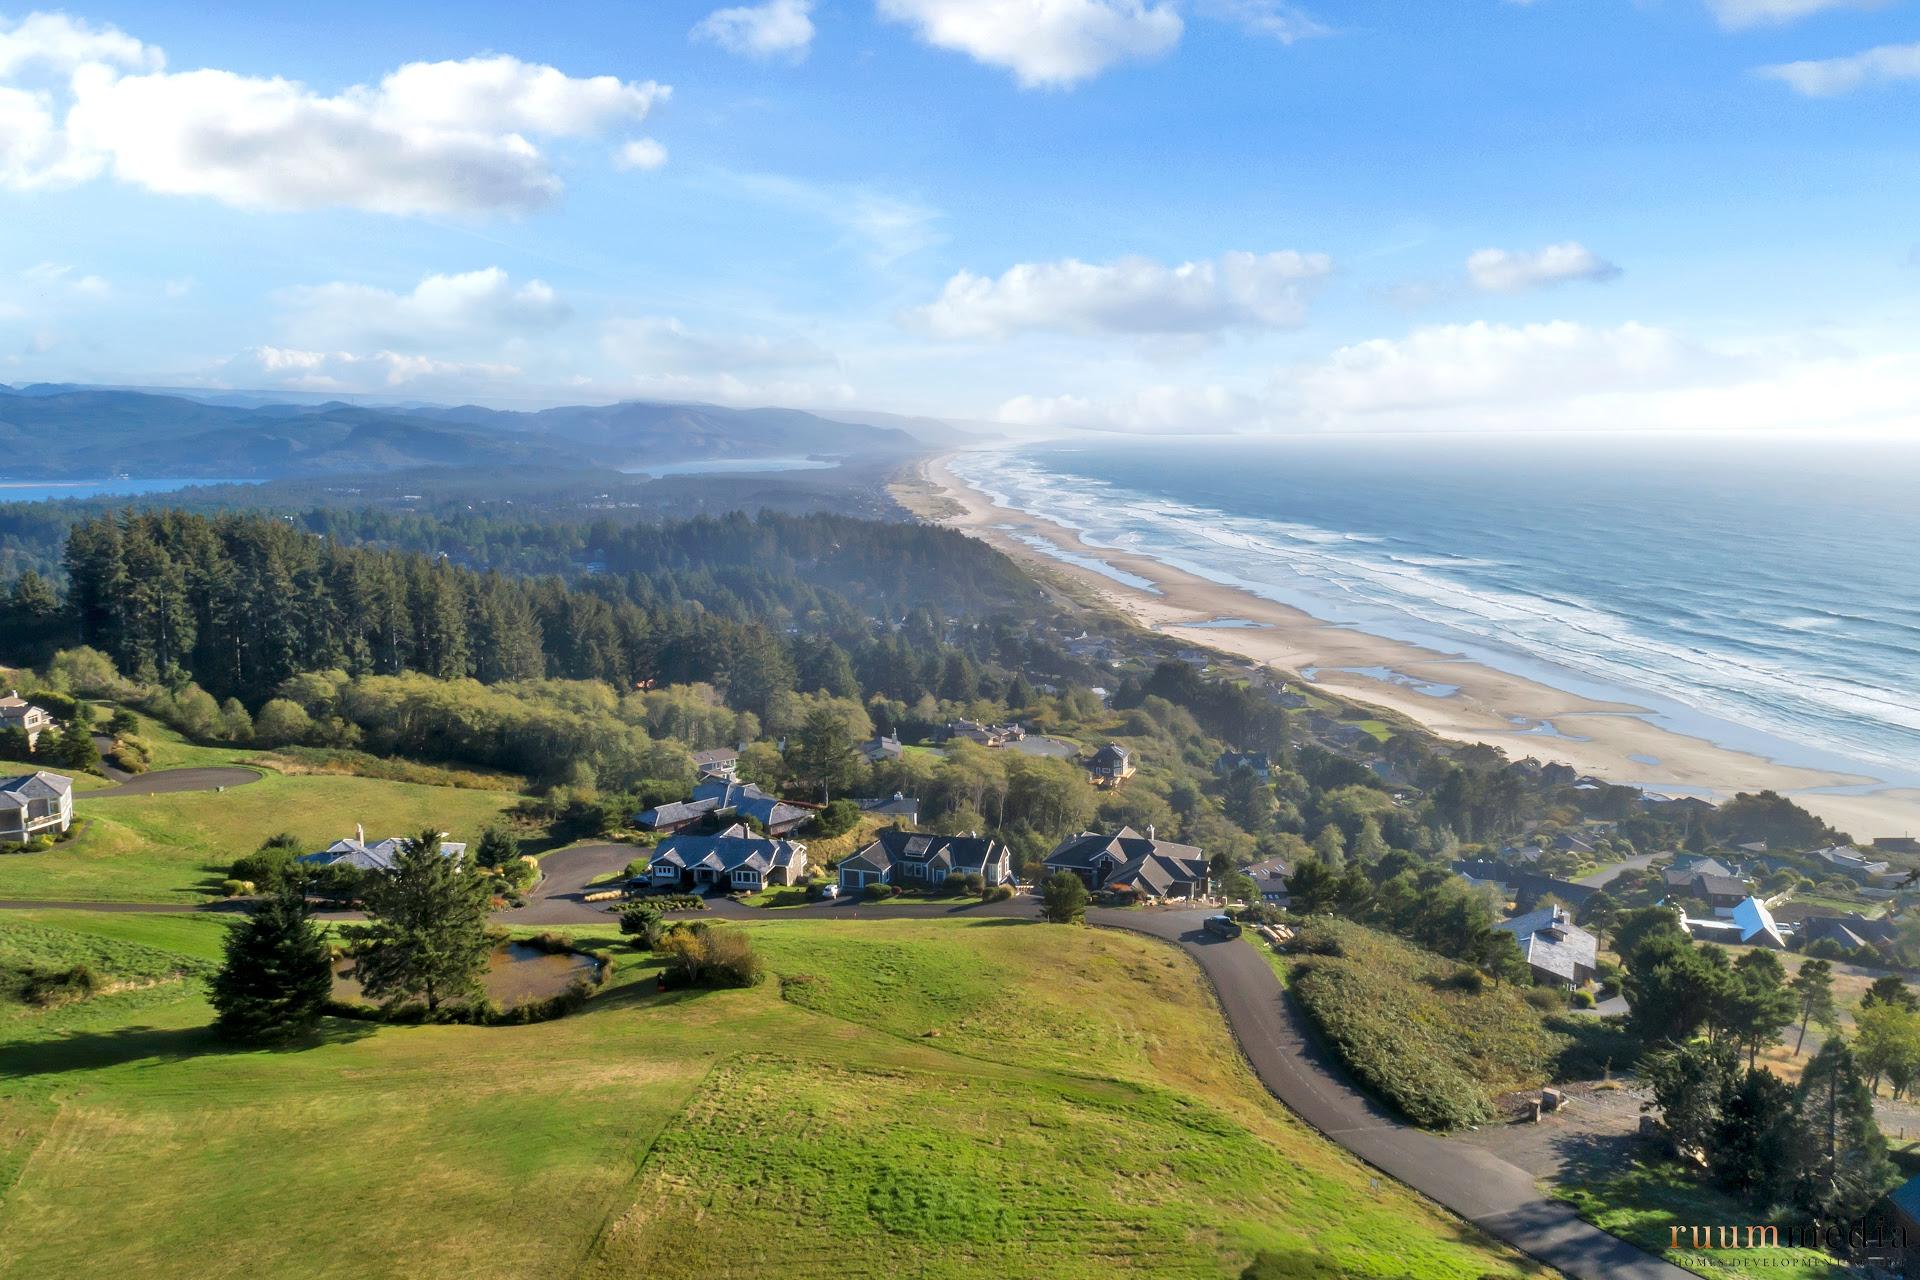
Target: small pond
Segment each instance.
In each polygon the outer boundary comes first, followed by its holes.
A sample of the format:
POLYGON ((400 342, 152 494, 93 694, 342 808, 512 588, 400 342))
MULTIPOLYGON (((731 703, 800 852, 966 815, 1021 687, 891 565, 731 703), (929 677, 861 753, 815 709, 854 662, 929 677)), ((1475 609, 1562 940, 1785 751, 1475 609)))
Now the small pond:
MULTIPOLYGON (((488 998, 503 1010, 563 994, 577 977, 593 978, 597 962, 590 956, 574 953, 551 954, 525 943, 515 942, 498 947, 491 955, 483 986, 488 998)), ((334 999, 347 1003, 368 1003, 357 980, 350 975, 355 961, 345 956, 335 963, 334 999)))

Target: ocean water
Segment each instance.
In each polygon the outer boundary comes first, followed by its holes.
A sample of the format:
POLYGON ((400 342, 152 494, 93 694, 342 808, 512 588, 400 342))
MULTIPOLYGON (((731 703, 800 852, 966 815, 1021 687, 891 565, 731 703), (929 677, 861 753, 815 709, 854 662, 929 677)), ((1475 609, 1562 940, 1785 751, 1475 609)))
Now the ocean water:
POLYGON ((1632 702, 1671 727, 1787 762, 1837 768, 1911 786, 1920 776, 1920 442, 1732 436, 1621 436, 1604 437, 1325 437, 1054 445, 960 455, 955 472, 1002 502, 1072 527, 1090 547, 1131 551, 1358 629, 1465 655, 1583 695, 1632 702))
POLYGON ((34 502, 102 496, 136 496, 172 492, 194 486, 259 483, 253 480, 207 479, 135 479, 122 477, 112 479, 66 482, 24 481, 0 479, 0 502, 34 502))

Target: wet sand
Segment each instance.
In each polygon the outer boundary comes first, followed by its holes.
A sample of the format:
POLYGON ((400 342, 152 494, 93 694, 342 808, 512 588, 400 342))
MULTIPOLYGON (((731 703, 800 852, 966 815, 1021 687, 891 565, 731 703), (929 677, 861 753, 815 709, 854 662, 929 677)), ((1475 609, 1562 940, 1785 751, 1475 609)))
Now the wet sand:
POLYGON ((1000 506, 956 477, 941 456, 922 462, 917 480, 895 486, 894 497, 915 514, 981 538, 1045 576, 1091 594, 1117 613, 1192 645, 1246 658, 1288 672, 1316 669, 1311 686, 1398 712, 1443 737, 1498 745, 1514 757, 1558 761, 1609 781, 1722 800, 1739 791, 1777 790, 1860 840, 1920 832, 1920 789, 1882 789, 1863 794, 1829 795, 1819 789, 1873 784, 1875 779, 1786 765, 1667 729, 1643 718, 1646 709, 1627 703, 1597 702, 1466 658, 1338 626, 1244 591, 1210 582, 1142 556, 1086 545, 1070 529, 1037 516, 1000 506), (1019 540, 1018 533, 1043 538, 1066 552, 1096 560, 1153 586, 1147 590, 1048 555, 1019 540), (1343 671, 1339 668, 1383 668, 1413 681, 1458 689, 1449 696, 1434 696, 1406 683, 1343 671), (1223 619, 1245 620, 1258 626, 1204 625, 1223 619))

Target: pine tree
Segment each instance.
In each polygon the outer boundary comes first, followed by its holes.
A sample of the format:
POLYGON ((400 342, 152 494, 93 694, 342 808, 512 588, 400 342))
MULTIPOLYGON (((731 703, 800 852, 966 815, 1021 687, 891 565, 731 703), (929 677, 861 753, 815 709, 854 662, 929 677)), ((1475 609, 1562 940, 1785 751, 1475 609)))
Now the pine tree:
POLYGON ((1063 870, 1047 878, 1042 884, 1042 918, 1048 922, 1065 924, 1084 923, 1088 895, 1084 884, 1076 874, 1063 870))
POLYGON ((311 1029, 322 1015, 332 991, 333 965, 322 931, 312 919, 302 891, 284 882, 227 940, 224 965, 212 981, 210 997, 217 1012, 215 1029, 224 1038, 260 1044, 295 1037, 311 1029))
POLYGON ((443 1004, 478 998, 493 942, 485 930, 491 897, 487 880, 440 852, 440 834, 429 829, 405 844, 391 871, 370 877, 363 894, 371 922, 355 931, 355 975, 366 994, 391 1006, 417 998, 424 1000, 430 1015, 437 1015, 443 1004))
POLYGON ((60 765, 77 771, 96 772, 100 769, 101 759, 97 746, 93 740, 89 722, 90 714, 83 703, 81 708, 61 731, 51 754, 60 765))
POLYGON ((487 827, 483 832, 476 850, 476 859, 479 865, 490 868, 500 866, 520 856, 520 846, 518 840, 506 826, 497 823, 487 827))
POLYGON ((1804 1208, 1825 1222, 1858 1217, 1898 1180, 1874 1114, 1871 1097, 1848 1046, 1837 1036, 1829 1039, 1807 1064, 1794 1097, 1801 1155, 1798 1199, 1804 1208))

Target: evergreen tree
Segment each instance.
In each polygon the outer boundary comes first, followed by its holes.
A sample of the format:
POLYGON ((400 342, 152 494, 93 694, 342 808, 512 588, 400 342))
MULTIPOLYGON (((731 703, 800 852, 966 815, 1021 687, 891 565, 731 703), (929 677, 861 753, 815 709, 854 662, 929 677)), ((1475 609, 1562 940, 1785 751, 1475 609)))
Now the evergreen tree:
POLYGON ((846 786, 856 773, 857 759, 845 716, 831 707, 819 707, 810 712, 788 749, 787 764, 796 779, 810 787, 818 787, 822 801, 831 800, 833 792, 846 786))
POLYGON ((519 841, 505 825, 495 822, 484 829, 476 849, 476 860, 480 866, 491 868, 498 867, 522 855, 519 841))
POLYGON ((1817 1022, 1824 1028, 1833 1028, 1837 1022, 1837 1011, 1833 996, 1831 963, 1824 959, 1809 959, 1804 961, 1790 986, 1798 1005, 1800 1025, 1794 1053, 1798 1056, 1804 1044, 1804 1038, 1809 1022, 1817 1022))
POLYGON ((321 928, 312 918, 302 890, 284 882, 227 938, 224 964, 210 984, 210 999, 217 1013, 215 1029, 223 1037, 244 1042, 261 1043, 289 1039, 310 1030, 321 1017, 332 992, 333 963, 321 928))
POLYGON ((1088 895, 1084 884, 1079 877, 1070 871, 1061 870, 1044 880, 1042 888, 1042 919, 1052 923, 1073 924, 1084 924, 1088 895))
POLYGON ((1336 870, 1343 868, 1346 861, 1346 843, 1344 835, 1336 824, 1328 823, 1323 825, 1314 840, 1315 857, 1329 869, 1336 870))
POLYGON ((1859 1218, 1897 1179, 1874 1113, 1870 1094, 1846 1042, 1836 1036, 1829 1039, 1808 1063, 1794 1096, 1800 1154, 1797 1198, 1803 1207, 1823 1222, 1859 1218))
POLYGON ((1747 1051, 1749 1069, 1755 1067, 1759 1050, 1779 1041, 1781 1032, 1792 1022, 1797 1010, 1794 994, 1787 987, 1784 967, 1772 951, 1756 950, 1743 955, 1733 966, 1733 978, 1721 1019, 1727 1033, 1747 1051))
POLYGON ((98 772, 101 765, 101 757, 92 737, 89 712, 83 703, 74 716, 61 730, 50 754, 61 766, 77 771, 98 772))
POLYGON ((1792 1174, 1796 1139, 1792 1089, 1768 1070, 1749 1068, 1723 1096, 1720 1117, 1707 1150, 1710 1170, 1717 1181, 1759 1203, 1773 1203, 1792 1174))
POLYGON ((1885 974, 1875 979, 1861 998, 1862 1009, 1879 1004, 1895 1005, 1910 1010, 1920 1010, 1920 997, 1896 974, 1885 974))
POLYGON ((443 1004, 478 998, 493 942, 485 929, 491 897, 487 881, 441 853, 441 835, 429 829, 404 845, 392 870, 370 877, 363 891, 370 922, 354 931, 356 964, 354 972, 366 994, 391 1006, 417 998, 424 1000, 430 1015, 437 1015, 443 1004))

